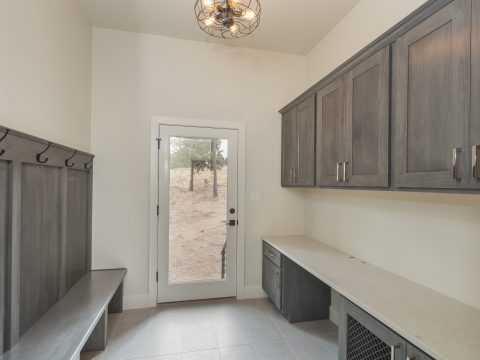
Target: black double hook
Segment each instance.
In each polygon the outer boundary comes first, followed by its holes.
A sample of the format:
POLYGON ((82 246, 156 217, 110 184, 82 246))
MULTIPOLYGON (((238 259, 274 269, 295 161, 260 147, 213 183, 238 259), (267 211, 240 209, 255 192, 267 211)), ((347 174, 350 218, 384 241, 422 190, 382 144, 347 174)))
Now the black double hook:
POLYGON ((71 156, 67 159, 65 161, 65 166, 69 168, 73 167, 76 164, 72 162, 69 161, 71 160, 76 156, 77 152, 77 150, 75 150, 72 155, 73 156, 71 156))
POLYGON ((85 163, 84 167, 87 171, 88 170, 92 169, 93 165, 93 156, 87 163, 85 163))
MULTIPOLYGON (((0 142, 2 142, 8 135, 10 130, 8 129, 3 130, 5 131, 4 135, 0 138, 0 142)), ((6 151, 5 149, 0 149, 0 156, 4 155, 6 151)))
POLYGON ((47 158, 46 156, 45 159, 42 159, 41 156, 48 151, 52 144, 53 143, 49 142, 47 147, 41 152, 36 155, 36 161, 43 164, 48 162, 49 160, 48 156, 47 158))

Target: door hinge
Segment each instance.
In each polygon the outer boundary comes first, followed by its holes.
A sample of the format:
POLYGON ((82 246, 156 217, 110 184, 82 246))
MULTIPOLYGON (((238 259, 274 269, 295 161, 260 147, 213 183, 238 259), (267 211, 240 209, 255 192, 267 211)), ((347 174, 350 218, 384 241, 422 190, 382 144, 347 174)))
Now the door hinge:
POLYGON ((157 216, 159 216, 159 205, 157 205, 157 216))
POLYGON ((158 149, 160 149, 160 144, 162 139, 160 138, 156 138, 157 144, 158 149))
POLYGON ((158 284, 158 270, 156 273, 156 281, 158 284))

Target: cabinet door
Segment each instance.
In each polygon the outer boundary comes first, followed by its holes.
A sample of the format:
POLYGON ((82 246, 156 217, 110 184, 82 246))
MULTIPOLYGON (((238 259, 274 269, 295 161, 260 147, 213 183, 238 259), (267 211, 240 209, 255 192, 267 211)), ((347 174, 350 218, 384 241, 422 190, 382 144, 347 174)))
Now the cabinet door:
POLYGON ((281 275, 280 268, 273 264, 270 260, 263 256, 262 275, 262 287, 277 308, 281 311, 281 275))
POLYGON ((406 359, 409 360, 434 360, 433 358, 427 355, 423 352, 411 344, 409 342, 407 345, 407 355, 406 359))
POLYGON ((283 115, 282 124, 282 186, 295 186, 295 170, 297 166, 298 156, 298 137, 296 113, 296 107, 283 115))
POLYGON ((438 188, 461 188, 466 186, 468 169, 469 149, 468 131, 469 119, 470 57, 470 20, 471 0, 455 0, 398 39, 395 45, 393 58, 394 82, 393 98, 395 103, 395 133, 396 141, 395 182, 397 187, 438 188))
POLYGON ((311 97, 297 107, 298 137, 298 164, 295 172, 296 182, 298 186, 315 186, 315 98, 311 97))
POLYGON ((480 1, 473 1, 472 6, 472 22, 471 65, 471 107, 470 130, 470 177, 470 188, 480 189, 480 80, 480 1))
POLYGON ((394 332, 367 313, 342 296, 340 306, 339 333, 339 360, 362 360, 366 359, 385 360, 404 360, 406 357, 406 341, 394 332))
POLYGON ((345 123, 344 118, 345 111, 344 92, 344 79, 341 78, 328 85, 317 93, 316 134, 317 143, 316 160, 316 173, 317 185, 322 186, 341 186, 341 164, 344 160, 345 136, 345 123))
POLYGON ((389 187, 389 110, 390 48, 386 47, 358 65, 346 75, 346 141, 345 145, 346 179, 349 185, 356 186, 389 187))

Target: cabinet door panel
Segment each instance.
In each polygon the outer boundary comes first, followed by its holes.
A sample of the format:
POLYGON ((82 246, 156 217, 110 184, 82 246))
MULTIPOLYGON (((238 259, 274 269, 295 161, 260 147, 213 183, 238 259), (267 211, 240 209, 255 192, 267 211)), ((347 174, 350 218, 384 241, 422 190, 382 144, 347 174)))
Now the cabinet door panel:
POLYGON ((283 160, 282 169, 282 186, 291 186, 295 185, 295 178, 294 173, 297 165, 298 155, 298 137, 297 128, 296 109, 294 109, 283 115, 282 124, 282 156, 283 160))
POLYGON ((298 165, 295 173, 296 177, 296 184, 300 186, 315 186, 315 98, 311 97, 297 107, 298 135, 298 165))
POLYGON ((345 104, 344 99, 344 79, 340 78, 317 93, 317 111, 316 118, 317 140, 316 168, 317 176, 317 185, 324 186, 339 186, 343 184, 337 181, 338 169, 337 164, 344 161, 345 127, 344 116, 345 112, 344 108, 345 104))
POLYGON ((346 86, 347 90, 346 97, 346 160, 348 164, 348 185, 363 186, 388 187, 389 183, 389 83, 390 73, 389 66, 390 60, 389 47, 386 47, 357 66, 346 75, 346 86))
POLYGON ((394 47, 394 82, 396 149, 396 185, 400 187, 459 188, 464 187, 468 170, 468 142, 469 72, 470 0, 457 0, 448 5, 398 39, 394 47), (457 153, 457 175, 455 180, 453 174, 454 148, 460 149, 457 153))
POLYGON ((281 273, 280 268, 273 264, 270 260, 263 256, 262 271, 262 287, 277 308, 281 311, 281 273))
POLYGON ((473 1, 472 6, 472 32, 471 57, 472 61, 471 66, 471 77, 473 80, 471 83, 471 108, 470 131, 470 174, 469 178, 470 182, 470 188, 480 189, 480 80, 480 1, 473 1))

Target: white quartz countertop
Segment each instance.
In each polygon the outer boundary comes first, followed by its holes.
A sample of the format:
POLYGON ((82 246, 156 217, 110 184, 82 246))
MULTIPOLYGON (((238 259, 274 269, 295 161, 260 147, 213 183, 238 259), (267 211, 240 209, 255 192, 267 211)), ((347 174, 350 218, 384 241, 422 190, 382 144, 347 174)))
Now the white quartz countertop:
POLYGON ((383 269, 364 262, 325 244, 305 236, 264 236, 263 240, 321 280, 333 289, 370 314, 407 340, 438 360, 480 360, 480 310, 427 288, 383 269))

